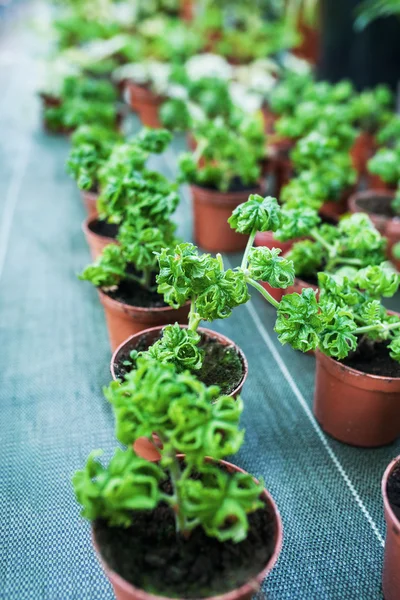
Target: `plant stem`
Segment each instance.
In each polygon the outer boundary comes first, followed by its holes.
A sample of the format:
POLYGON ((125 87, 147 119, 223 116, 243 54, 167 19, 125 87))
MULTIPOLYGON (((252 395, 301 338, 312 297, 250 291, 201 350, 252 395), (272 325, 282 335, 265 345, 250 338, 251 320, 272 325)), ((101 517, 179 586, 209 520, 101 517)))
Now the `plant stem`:
POLYGON ((266 300, 276 308, 278 308, 280 303, 273 298, 259 283, 251 278, 247 277, 246 276, 246 280, 248 284, 252 286, 259 291, 266 300))
POLYGON ((176 500, 175 506, 173 507, 175 515, 176 528, 177 532, 185 534, 186 523, 185 516, 180 512, 181 502, 179 490, 179 482, 181 478, 181 474, 180 465, 178 460, 175 454, 170 455, 171 462, 169 468, 169 472, 172 486, 176 500))
POLYGON ((241 266, 242 271, 246 270, 248 262, 248 256, 252 247, 253 247, 254 240, 257 232, 253 230, 250 235, 243 255, 241 266))
POLYGON ((143 271, 143 275, 141 279, 141 285, 146 289, 150 289, 151 275, 151 271, 150 269, 146 269, 143 271))
POLYGON ((316 228, 313 228, 310 233, 313 238, 317 241, 327 250, 330 257, 335 253, 335 248, 332 246, 321 236, 316 228))
POLYGON ((189 315, 188 326, 188 330, 192 331, 196 331, 200 323, 201 319, 197 313, 196 310, 195 301, 195 297, 192 297, 189 315))
POLYGON ((392 324, 388 324, 386 325, 381 323, 379 324, 372 325, 361 327, 358 328, 352 331, 353 334, 358 334, 365 333, 369 331, 379 330, 384 331, 389 331, 400 328, 400 322, 392 324))
POLYGON ((338 264, 347 265, 361 266, 361 260, 356 258, 350 259, 352 258, 345 258, 337 257, 327 263, 326 267, 326 271, 329 272, 332 268, 338 264))

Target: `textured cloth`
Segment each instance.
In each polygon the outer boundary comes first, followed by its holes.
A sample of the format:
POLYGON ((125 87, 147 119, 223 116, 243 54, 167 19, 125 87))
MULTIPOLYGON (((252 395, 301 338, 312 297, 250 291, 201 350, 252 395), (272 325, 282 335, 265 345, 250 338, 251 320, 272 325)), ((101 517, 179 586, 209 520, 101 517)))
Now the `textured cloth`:
MULTIPOLYGON (((46 135, 41 129, 39 103, 34 94, 43 71, 34 56, 42 42, 29 29, 31 14, 9 24, 0 41, 0 125, 1 145, 0 168, 0 412, 0 600, 111 600, 114 596, 91 548, 89 525, 80 518, 70 481, 74 471, 82 467, 90 450, 103 447, 107 459, 115 447, 113 415, 100 389, 110 381, 109 367, 110 353, 103 311, 92 285, 78 281, 76 275, 91 259, 80 225, 86 215, 75 185, 64 172, 69 143, 65 138, 46 135)), ((233 339, 246 353, 250 371, 243 395, 245 406, 242 423, 246 430, 245 444, 234 462, 255 475, 263 477, 280 510, 284 528, 284 544, 279 561, 262 589, 270 600, 375 600, 380 598, 384 527, 380 487, 381 476, 388 462, 400 452, 400 443, 374 451, 351 448, 326 437, 319 429, 311 413, 315 360, 279 344, 273 331, 275 311, 256 295, 249 305, 236 309, 230 319, 215 323, 215 329, 233 339)), ((190 240, 190 203, 185 189, 177 217, 181 235, 190 240)), ((172 150, 153 164, 171 176, 184 141, 177 139, 172 150)), ((229 257, 229 262, 235 265, 239 257, 229 257)))

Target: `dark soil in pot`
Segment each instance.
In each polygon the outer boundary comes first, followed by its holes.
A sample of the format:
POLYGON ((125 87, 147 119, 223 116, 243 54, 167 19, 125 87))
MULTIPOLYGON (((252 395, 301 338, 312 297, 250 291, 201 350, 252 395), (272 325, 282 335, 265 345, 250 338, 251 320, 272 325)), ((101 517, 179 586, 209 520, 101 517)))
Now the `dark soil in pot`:
POLYGON ((96 234, 100 236, 115 239, 118 233, 118 225, 106 222, 102 220, 97 219, 91 221, 88 226, 91 231, 96 234))
MULTIPOLYGON (((221 389, 221 394, 229 394, 236 389, 242 380, 244 373, 244 368, 240 358, 234 348, 220 344, 217 339, 202 336, 199 346, 205 352, 202 369, 194 372, 200 381, 208 386, 213 385, 218 385, 221 389)), ((115 371, 116 377, 123 378, 132 368, 128 353, 126 356, 121 355, 121 360, 116 366, 115 371)), ((135 349, 139 351, 147 350, 150 345, 146 335, 143 335, 139 343, 135 349)))
POLYGON ((371 195, 367 197, 357 199, 357 206, 364 211, 370 214, 374 214, 387 217, 388 218, 393 218, 397 216, 393 211, 391 207, 393 197, 382 194, 378 194, 375 196, 371 195))
POLYGON ((359 343, 357 349, 346 358, 340 361, 347 366, 356 370, 372 375, 384 377, 400 378, 400 363, 391 358, 387 342, 373 343, 367 340, 363 342, 359 343))
MULTIPOLYGON (((133 512, 133 524, 128 528, 109 527, 104 521, 97 521, 94 525, 95 536, 100 551, 108 566, 130 583, 147 592, 171 598, 202 598, 222 594, 240 587, 261 571, 273 553, 276 534, 273 512, 267 506, 249 515, 249 530, 247 539, 237 544, 230 542, 220 542, 214 538, 208 538, 200 526, 193 530, 187 539, 176 534, 174 514, 171 508, 165 505, 159 505, 154 511, 133 512)), ((167 481, 161 486, 170 493, 170 483, 167 481)))
POLYGON ((143 287, 138 283, 128 280, 123 280, 114 291, 114 289, 105 291, 106 294, 113 299, 128 305, 136 307, 155 308, 160 308, 168 306, 164 301, 162 296, 155 290, 151 291, 143 287))
MULTIPOLYGON (((253 184, 244 184, 239 177, 234 177, 231 182, 230 186, 226 192, 228 193, 249 191, 249 194, 254 191, 254 189, 258 187, 260 183, 256 182, 253 184)), ((221 192, 218 188, 212 185, 207 185, 202 183, 200 184, 195 184, 200 187, 207 190, 218 192, 221 192)))
POLYGON ((387 493, 390 504, 393 511, 398 519, 400 520, 400 464, 397 464, 390 476, 388 480, 387 487, 387 493))

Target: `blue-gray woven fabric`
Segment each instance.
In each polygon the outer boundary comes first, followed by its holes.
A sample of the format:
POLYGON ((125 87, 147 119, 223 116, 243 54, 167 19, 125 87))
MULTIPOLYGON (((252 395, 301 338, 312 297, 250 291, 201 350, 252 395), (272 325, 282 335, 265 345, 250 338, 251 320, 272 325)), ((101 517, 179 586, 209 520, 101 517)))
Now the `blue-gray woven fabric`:
MULTIPOLYGON (((114 448, 113 416, 100 390, 109 382, 110 353, 104 316, 94 288, 76 279, 76 274, 91 260, 80 226, 86 214, 75 185, 64 172, 68 140, 44 134, 41 127, 39 103, 34 93, 44 72, 36 55, 46 49, 43 36, 31 31, 33 18, 42 8, 34 3, 24 12, 0 26, 0 349, 0 508, 0 600, 110 600, 114 597, 91 548, 89 525, 82 520, 69 482, 74 471, 82 467, 91 449, 103 448, 108 459, 114 448)), ((215 329, 227 335, 245 350, 251 371, 243 393, 245 408, 242 423, 246 430, 245 444, 234 462, 255 475, 263 477, 280 510, 284 526, 284 546, 278 563, 262 589, 270 600, 375 600, 380 598, 384 527, 379 481, 387 463, 400 452, 400 443, 377 450, 354 449, 323 436, 311 415, 315 360, 280 345, 273 331, 275 312, 256 296, 248 306, 236 309, 231 319, 215 324, 215 329)), ((190 201, 185 189, 177 217, 181 235, 190 240, 191 227, 190 201)), ((171 176, 184 141, 177 139, 173 148, 154 165, 171 176)), ((233 265, 238 257, 228 257, 233 265)), ((399 300, 390 305, 399 308, 399 300)))

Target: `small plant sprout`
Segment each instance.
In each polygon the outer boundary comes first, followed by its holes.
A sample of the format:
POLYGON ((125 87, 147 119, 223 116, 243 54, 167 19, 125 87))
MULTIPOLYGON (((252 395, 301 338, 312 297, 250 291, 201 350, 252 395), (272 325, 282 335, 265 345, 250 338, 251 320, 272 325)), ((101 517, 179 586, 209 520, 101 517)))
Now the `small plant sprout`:
POLYGON ((161 503, 167 504, 174 513, 177 534, 187 538, 193 529, 201 526, 206 534, 223 542, 228 541, 239 542, 245 539, 249 526, 247 515, 263 506, 260 496, 264 486, 245 473, 229 473, 214 462, 237 452, 242 444, 244 434, 238 427, 242 406, 242 400, 220 395, 217 387, 207 387, 188 372, 178 373, 174 365, 139 358, 136 369, 128 374, 123 382, 112 382, 104 392, 115 411, 117 440, 129 448, 118 448, 106 468, 98 461, 101 451, 92 451, 84 469, 74 474, 73 483, 77 499, 82 507, 82 515, 93 522, 100 519, 115 527, 130 527, 134 511, 153 510, 161 503), (161 441, 163 446, 159 450, 161 457, 159 464, 149 462, 136 456, 131 445, 142 436, 151 440, 154 432, 161 441), (167 493, 161 484, 169 478, 172 490, 167 493))

